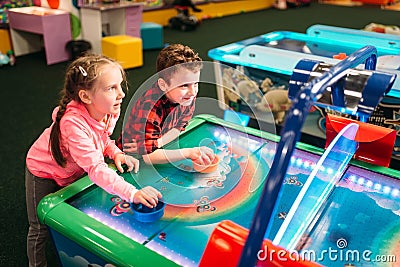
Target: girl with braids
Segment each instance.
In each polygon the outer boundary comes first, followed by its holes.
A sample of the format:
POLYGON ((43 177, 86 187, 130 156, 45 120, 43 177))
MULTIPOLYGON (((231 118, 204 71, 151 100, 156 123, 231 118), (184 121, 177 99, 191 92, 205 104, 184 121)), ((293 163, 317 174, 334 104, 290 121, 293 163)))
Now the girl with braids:
POLYGON ((120 114, 122 100, 125 95, 122 87, 127 85, 125 73, 122 67, 112 59, 96 55, 88 55, 77 59, 69 66, 66 72, 65 81, 59 106, 53 110, 53 124, 44 131, 29 149, 26 160, 26 199, 29 228, 27 239, 27 252, 29 260, 29 266, 46 266, 45 246, 48 233, 45 225, 40 224, 36 211, 39 201, 48 194, 56 191, 80 178, 86 172, 91 180, 110 194, 115 194, 127 201, 135 203, 141 203, 151 208, 156 205, 161 195, 157 190, 151 187, 145 187, 139 190, 127 182, 107 165, 104 159, 105 155, 112 159, 120 172, 124 171, 121 165, 126 164, 129 171, 138 171, 140 161, 123 153, 110 138, 120 114))

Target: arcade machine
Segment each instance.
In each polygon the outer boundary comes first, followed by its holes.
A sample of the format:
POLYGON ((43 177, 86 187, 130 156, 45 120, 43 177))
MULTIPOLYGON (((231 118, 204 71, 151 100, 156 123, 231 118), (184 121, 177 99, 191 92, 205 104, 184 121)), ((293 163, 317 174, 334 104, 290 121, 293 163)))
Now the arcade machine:
MULTIPOLYGON (((151 166, 143 163, 138 173, 121 173, 125 180, 139 186, 152 185, 163 193, 163 204, 150 211, 109 194, 91 182, 87 176, 42 200, 38 209, 39 219, 48 226, 62 266, 237 266, 317 266, 321 265, 334 266, 356 265, 381 256, 387 256, 388 267, 398 255, 397 243, 400 237, 398 207, 400 203, 399 180, 400 172, 352 159, 356 152, 359 123, 348 123, 338 133, 325 150, 297 142, 304 119, 317 96, 328 88, 340 83, 350 69, 366 61, 364 73, 368 73, 372 82, 379 82, 383 89, 375 102, 379 101, 383 93, 389 91, 394 81, 394 75, 375 71, 376 51, 373 47, 365 47, 334 66, 298 90, 280 137, 269 132, 228 122, 213 115, 197 114, 183 133, 165 148, 179 148, 205 145, 213 148, 219 160, 211 171, 199 172, 193 164, 187 161, 151 166), (326 255, 326 250, 336 250, 334 256, 345 255, 335 260, 329 257, 307 257, 300 253, 305 251, 315 253, 310 255, 326 255), (356 252, 364 258, 351 258, 346 255, 357 256, 356 252)), ((337 85, 338 92, 344 88, 337 85)))
MULTIPOLYGON (((296 75, 307 76, 310 72, 309 66, 316 62, 310 61, 299 62, 294 71, 294 80, 291 84, 295 91, 295 97, 285 122, 274 160, 268 175, 250 228, 247 233, 242 227, 225 221, 219 224, 210 238, 201 262, 200 266, 210 266, 214 264, 228 266, 260 266, 260 257, 265 261, 271 260, 274 253, 285 255, 292 253, 292 259, 297 256, 315 260, 327 266, 364 266, 378 261, 387 262, 388 266, 396 261, 398 252, 395 244, 389 251, 394 254, 378 255, 370 250, 378 239, 367 245, 362 243, 366 240, 364 234, 374 232, 373 227, 368 230, 364 228, 371 218, 363 212, 357 213, 350 224, 345 223, 345 216, 351 216, 351 203, 358 203, 358 197, 369 196, 378 203, 383 203, 374 197, 374 191, 383 189, 379 179, 363 177, 360 179, 355 176, 358 171, 354 172, 347 165, 358 149, 357 136, 362 135, 359 131, 360 125, 354 122, 348 122, 328 146, 302 188, 293 201, 285 219, 276 232, 273 229, 273 215, 285 197, 283 186, 285 179, 285 174, 300 134, 300 130, 310 109, 316 100, 328 89, 334 102, 338 103, 343 112, 354 113, 363 113, 360 117, 370 115, 374 108, 368 104, 377 103, 393 84, 396 75, 385 74, 377 79, 379 85, 386 84, 378 94, 367 101, 360 96, 356 110, 347 108, 343 103, 350 98, 341 80, 349 75, 350 68, 364 62, 365 70, 373 70, 376 66, 376 49, 368 46, 355 52, 347 59, 330 68, 317 78, 303 83, 297 81, 296 75), (349 190, 360 192, 359 196, 354 198, 336 188, 347 184, 349 190), (264 238, 270 238, 273 245, 278 245, 286 249, 286 252, 277 249, 265 242, 264 238), (331 169, 328 179, 321 178, 327 169, 331 169), (228 264, 226 259, 232 254, 237 256, 231 258, 228 264), (361 220, 356 216, 364 216, 366 220, 361 220), (347 204, 339 205, 345 198, 347 204)), ((398 188, 384 185, 391 195, 395 189, 396 199, 398 188)), ((392 141, 387 144, 389 147, 394 145, 394 135, 392 141)), ((374 126, 369 129, 374 132, 374 126)), ((379 150, 382 146, 374 148, 379 150)), ((390 154, 385 156, 390 159, 390 154)), ((398 182, 398 177, 393 181, 398 182)), ((381 155, 375 155, 378 159, 381 155)))
MULTIPOLYGON (((291 104, 290 96, 288 95, 289 81, 298 62, 303 59, 308 59, 331 65, 335 65, 352 53, 366 44, 375 46, 377 50, 377 70, 400 75, 400 36, 322 25, 314 25, 307 29, 306 34, 286 31, 280 31, 272 32, 212 49, 208 52, 209 58, 244 72, 250 81, 232 77, 223 67, 219 72, 219 79, 223 85, 217 88, 218 98, 233 109, 242 113, 248 113, 248 105, 242 105, 237 97, 224 88, 229 88, 235 91, 252 106, 257 109, 263 109, 267 101, 272 111, 276 124, 280 127, 291 104), (256 94, 261 90, 263 94, 256 94)), ((396 78, 391 91, 387 93, 368 119, 368 123, 399 131, 400 93, 400 78, 396 78)), ((301 137, 308 143, 322 147, 326 137, 326 116, 330 111, 321 106, 315 105, 311 111, 302 130, 304 135, 301 137)), ((400 136, 398 136, 393 151, 393 159, 400 159, 400 136)), ((348 84, 353 80, 349 77, 348 84)), ((360 89, 363 84, 359 84, 360 89)))

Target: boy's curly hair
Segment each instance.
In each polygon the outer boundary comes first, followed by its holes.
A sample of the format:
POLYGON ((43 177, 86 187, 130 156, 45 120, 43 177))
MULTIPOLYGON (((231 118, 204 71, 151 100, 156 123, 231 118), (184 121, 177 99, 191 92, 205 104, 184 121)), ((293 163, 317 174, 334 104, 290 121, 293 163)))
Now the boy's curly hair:
POLYGON ((159 77, 164 79, 165 81, 169 82, 172 75, 174 73, 177 71, 178 67, 182 67, 191 71, 196 72, 200 71, 203 66, 202 60, 198 54, 191 48, 187 46, 180 44, 172 44, 162 49, 157 58, 156 65, 156 69, 159 74, 159 77))

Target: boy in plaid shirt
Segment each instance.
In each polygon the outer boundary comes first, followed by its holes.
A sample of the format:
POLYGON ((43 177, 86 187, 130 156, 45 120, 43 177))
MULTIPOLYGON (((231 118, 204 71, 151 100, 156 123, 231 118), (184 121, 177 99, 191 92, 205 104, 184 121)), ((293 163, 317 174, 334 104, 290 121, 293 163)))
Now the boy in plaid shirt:
POLYGON ((199 163, 207 165, 212 161, 214 154, 210 148, 204 147, 185 148, 172 150, 160 149, 163 146, 173 140, 184 130, 192 116, 195 109, 195 101, 198 91, 198 84, 200 77, 200 71, 203 65, 200 57, 190 47, 179 44, 173 44, 163 48, 157 58, 156 66, 159 78, 138 100, 130 111, 128 119, 125 121, 123 130, 121 135, 118 139, 117 144, 126 152, 142 156, 144 160, 147 164, 158 164, 177 161, 187 158, 199 163))

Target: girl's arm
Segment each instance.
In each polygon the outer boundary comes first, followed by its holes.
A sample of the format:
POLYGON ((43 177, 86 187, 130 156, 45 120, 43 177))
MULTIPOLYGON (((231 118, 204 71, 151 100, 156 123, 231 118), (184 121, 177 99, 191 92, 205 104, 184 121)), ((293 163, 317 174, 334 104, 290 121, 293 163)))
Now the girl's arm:
MULTIPOLYGON (((93 182, 109 193, 117 195, 126 201, 133 202, 134 197, 138 190, 131 184, 127 182, 113 170, 109 168, 104 159, 103 150, 107 150, 111 148, 104 148, 105 144, 97 143, 94 141, 91 130, 86 127, 81 122, 71 119, 73 120, 65 120, 63 124, 62 135, 63 144, 69 153, 68 161, 73 161, 85 171, 93 182)), ((115 151, 119 150, 115 145, 115 151)))

